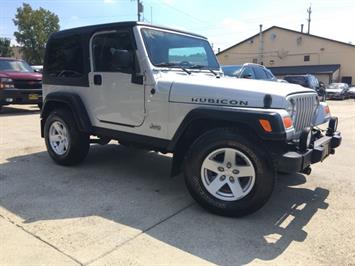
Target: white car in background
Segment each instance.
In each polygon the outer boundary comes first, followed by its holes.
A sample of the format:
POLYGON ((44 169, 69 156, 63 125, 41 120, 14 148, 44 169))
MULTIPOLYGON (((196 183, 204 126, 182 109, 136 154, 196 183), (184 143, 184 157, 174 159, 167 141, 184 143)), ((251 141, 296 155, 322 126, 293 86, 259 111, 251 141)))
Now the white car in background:
POLYGON ((43 71, 43 65, 31 65, 31 67, 35 72, 42 73, 43 71))
POLYGON ((347 96, 349 88, 349 85, 345 83, 332 83, 327 86, 326 91, 327 99, 337 99, 344 100, 347 96))
POLYGON ((350 98, 355 98, 355 87, 351 87, 351 89, 350 87, 347 93, 347 96, 350 98))

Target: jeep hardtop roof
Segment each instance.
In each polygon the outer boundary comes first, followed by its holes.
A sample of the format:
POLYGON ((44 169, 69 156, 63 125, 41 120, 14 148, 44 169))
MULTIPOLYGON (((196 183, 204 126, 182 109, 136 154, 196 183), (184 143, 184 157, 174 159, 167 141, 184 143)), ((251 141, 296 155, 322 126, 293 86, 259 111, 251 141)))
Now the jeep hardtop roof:
POLYGON ((101 30, 111 30, 114 28, 128 27, 141 26, 145 26, 153 28, 173 31, 181 33, 186 34, 200 38, 206 39, 208 39, 204 36, 189 32, 171 28, 160 26, 134 21, 129 21, 125 22, 118 22, 102 24, 93 25, 74 28, 60 31, 52 34, 50 38, 59 38, 69 36, 75 34, 87 34, 93 32, 95 32, 101 30))

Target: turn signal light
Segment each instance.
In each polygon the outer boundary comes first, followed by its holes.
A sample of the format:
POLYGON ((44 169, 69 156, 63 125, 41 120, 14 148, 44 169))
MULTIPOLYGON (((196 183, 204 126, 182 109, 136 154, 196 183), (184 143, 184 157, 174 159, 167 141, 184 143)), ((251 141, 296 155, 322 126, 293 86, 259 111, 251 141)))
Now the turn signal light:
POLYGON ((268 120, 264 119, 259 119, 259 122, 262 127, 264 130, 264 131, 268 132, 272 132, 272 128, 270 122, 268 120))
POLYGON ((287 116, 283 118, 283 123, 286 129, 288 129, 292 127, 293 126, 293 122, 291 118, 292 117, 287 116))

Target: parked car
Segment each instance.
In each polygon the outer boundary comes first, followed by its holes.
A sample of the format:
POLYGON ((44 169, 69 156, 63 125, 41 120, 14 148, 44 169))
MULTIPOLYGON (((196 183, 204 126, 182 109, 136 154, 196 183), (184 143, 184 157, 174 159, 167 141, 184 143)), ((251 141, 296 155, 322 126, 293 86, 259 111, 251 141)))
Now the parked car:
POLYGON ((348 93, 347 93, 349 98, 355 98, 355 87, 351 87, 350 89, 349 87, 348 93))
POLYGON ((327 99, 339 99, 344 100, 348 95, 349 85, 345 83, 330 83, 326 88, 327 99))
POLYGON ((36 72, 42 73, 43 71, 43 65, 31 65, 31 68, 36 72))
POLYGON ((316 91, 320 99, 320 100, 325 101, 326 99, 326 92, 325 85, 323 82, 319 82, 317 78, 313 75, 308 74, 304 75, 288 75, 284 77, 284 80, 288 81, 289 83, 298 84, 304 87, 310 88, 316 91))
POLYGON ((176 175, 183 171, 188 190, 197 202, 210 211, 227 216, 242 216, 256 211, 266 203, 274 188, 277 171, 310 173, 312 164, 323 161, 341 144, 341 137, 337 129, 337 118, 331 118, 327 104, 318 102, 317 94, 312 90, 291 84, 220 77, 220 65, 207 39, 200 35, 137 22, 121 22, 66 30, 52 34, 46 46, 44 66, 44 104, 41 114, 41 133, 51 158, 60 165, 74 165, 83 161, 88 153, 91 143, 104 144, 113 139, 124 145, 130 145, 156 151, 173 153, 171 174, 176 175), (329 121, 326 135, 313 125, 329 121))
POLYGON ((278 81, 278 79, 273 75, 271 71, 264 66, 262 65, 251 63, 246 63, 242 65, 227 65, 221 66, 222 70, 223 71, 225 76, 235 77, 240 78, 253 79, 271 81, 278 81))
POLYGON ((37 104, 41 109, 42 103, 42 74, 34 72, 34 71, 25 61, 17 59, 0 57, 0 110, 4 105, 15 104, 37 104))

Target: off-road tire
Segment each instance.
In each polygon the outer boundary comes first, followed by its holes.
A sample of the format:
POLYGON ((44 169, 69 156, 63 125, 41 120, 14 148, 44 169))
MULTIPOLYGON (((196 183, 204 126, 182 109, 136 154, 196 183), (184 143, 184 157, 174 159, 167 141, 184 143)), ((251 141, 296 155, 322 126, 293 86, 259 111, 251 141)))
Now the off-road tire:
POLYGON ((233 217, 238 217, 250 214, 261 208, 267 201, 271 195, 275 184, 276 172, 272 163, 268 160, 266 152, 256 143, 252 143, 236 130, 227 128, 216 129, 211 130, 200 136, 193 144, 189 150, 185 158, 184 168, 185 182, 188 189, 194 199, 203 207, 209 211, 219 215, 233 217), (227 201, 219 199, 209 193, 203 184, 201 176, 201 170, 202 164, 206 157, 213 151, 223 148, 231 148, 242 152, 249 158, 253 165, 255 170, 255 182, 250 192, 243 198, 233 201, 227 201))
POLYGON ((65 109, 56 109, 51 112, 46 120, 44 128, 44 136, 47 149, 50 156, 55 162, 61 165, 69 166, 78 164, 84 160, 88 153, 90 145, 89 136, 88 134, 79 131, 72 114, 69 110, 65 109), (67 151, 62 155, 57 154, 53 149, 50 143, 49 136, 49 130, 52 124, 57 121, 62 123, 66 128, 68 135, 69 143, 67 151))

